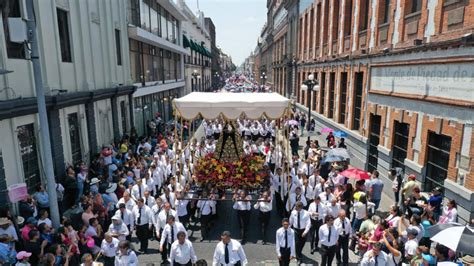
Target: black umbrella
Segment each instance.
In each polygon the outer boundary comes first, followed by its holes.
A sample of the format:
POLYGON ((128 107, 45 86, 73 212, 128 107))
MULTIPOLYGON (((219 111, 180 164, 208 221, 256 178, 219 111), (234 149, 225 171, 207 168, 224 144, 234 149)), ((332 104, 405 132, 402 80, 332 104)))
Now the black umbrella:
POLYGON ((474 241, 474 228, 467 226, 452 226, 441 231, 435 235, 431 237, 431 240, 447 247, 454 251, 469 255, 474 255, 474 249, 473 245, 474 241))
POLYGON ((432 226, 430 226, 427 230, 429 234, 430 238, 431 237, 435 235, 441 231, 448 228, 455 226, 462 226, 461 224, 457 223, 445 223, 443 224, 436 224, 432 226))

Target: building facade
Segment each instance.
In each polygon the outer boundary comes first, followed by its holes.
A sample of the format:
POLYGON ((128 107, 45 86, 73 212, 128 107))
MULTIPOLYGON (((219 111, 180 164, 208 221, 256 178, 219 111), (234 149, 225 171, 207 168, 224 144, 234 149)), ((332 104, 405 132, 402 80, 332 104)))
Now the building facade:
POLYGON ((211 41, 211 51, 212 55, 211 62, 212 86, 213 90, 219 89, 222 85, 221 79, 220 78, 222 74, 221 71, 219 63, 219 49, 217 48, 216 39, 216 28, 211 18, 209 17, 205 17, 205 26, 207 30, 207 31, 210 35, 211 41))
POLYGON ((442 187, 447 198, 457 201, 460 223, 474 217, 474 136, 473 132, 474 114, 474 90, 472 83, 474 76, 473 59, 474 4, 470 1, 450 0, 413 1, 403 0, 353 0, 331 1, 316 0, 312 1, 301 1, 298 32, 297 77, 295 82, 297 106, 306 111, 310 103, 319 129, 326 127, 347 132, 346 142, 353 155, 351 165, 370 171, 378 169, 386 184, 387 194, 391 195, 391 181, 386 174, 391 167, 402 167, 406 174, 415 174, 424 192, 438 186, 442 187), (314 73, 320 85, 319 92, 310 94, 299 89, 302 82, 310 73, 314 73))
POLYGON ((187 6, 184 0, 178 0, 177 5, 180 10, 185 16, 186 20, 182 22, 183 32, 184 46, 187 50, 187 54, 185 57, 185 69, 186 91, 188 93, 195 91, 211 91, 211 70, 211 38, 205 26, 204 14, 200 11, 198 11, 197 15, 187 6))
POLYGON ((188 52, 183 46, 182 31, 182 24, 187 18, 172 1, 164 0, 128 0, 128 25, 130 74, 132 83, 137 89, 133 95, 133 113, 135 129, 140 137, 147 132, 149 122, 159 115, 165 122, 173 117, 172 100, 186 94, 186 89, 184 75, 184 60, 188 52))
MULTIPOLYGON (((116 4, 98 0, 85 2, 81 1, 77 2, 44 0, 34 2, 43 85, 45 91, 55 176, 64 176, 66 166, 74 164, 81 160, 88 161, 99 151, 102 145, 112 143, 131 129, 131 96, 134 90, 130 80, 130 66, 127 54, 128 48, 126 8, 127 4, 126 0, 118 0, 116 4)), ((1 3, 0 17, 3 23, 0 33, 0 68, 14 71, 9 74, 0 76, 0 171, 0 192, 2 203, 6 194, 6 186, 23 182, 27 184, 30 191, 34 191, 36 185, 44 178, 41 166, 39 131, 43 130, 39 124, 33 73, 28 51, 23 43, 13 42, 12 33, 20 33, 18 29, 10 28, 12 21, 20 21, 27 18, 25 2, 18 0, 8 0, 1 3)))

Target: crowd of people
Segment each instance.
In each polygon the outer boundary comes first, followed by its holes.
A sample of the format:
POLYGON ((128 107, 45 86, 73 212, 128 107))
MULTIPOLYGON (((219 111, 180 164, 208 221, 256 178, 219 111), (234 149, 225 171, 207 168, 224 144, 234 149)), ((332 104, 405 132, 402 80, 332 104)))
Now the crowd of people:
POLYGON ((340 173, 348 167, 347 162, 324 163, 323 158, 326 151, 335 145, 335 138, 328 136, 327 149, 323 149, 316 140, 309 140, 302 153, 298 148, 287 156, 283 142, 276 142, 276 125, 288 126, 289 140, 301 136, 303 114, 297 114, 298 125, 291 125, 285 121, 239 119, 236 124, 238 132, 243 138, 243 152, 263 155, 269 178, 259 190, 249 191, 242 188, 232 188, 232 198, 226 199, 226 192, 213 187, 199 187, 193 178, 193 168, 197 159, 215 151, 217 142, 225 124, 220 120, 202 122, 205 135, 200 141, 189 136, 189 142, 183 142, 174 134, 174 130, 161 130, 157 127, 150 127, 146 137, 138 137, 134 130, 115 145, 107 146, 88 164, 81 162, 68 167, 64 177, 58 179, 57 199, 50 199, 43 186, 39 184, 35 193, 21 201, 17 207, 21 218, 17 218, 7 209, 0 212, 0 262, 9 265, 94 265, 95 261, 100 261, 105 265, 139 265, 138 255, 149 253, 148 245, 150 241, 158 241, 162 264, 181 265, 206 265, 205 260, 200 260, 188 238, 191 222, 200 223, 201 241, 209 238, 209 232, 218 219, 218 207, 230 199, 238 216, 241 242, 233 239, 228 231, 223 232, 214 252, 213 265, 252 265, 246 257, 243 246, 247 242, 252 208, 258 212, 261 244, 269 242, 273 233, 276 237, 276 255, 281 265, 288 265, 293 258, 302 263, 304 246, 309 242, 311 255, 318 251, 321 255, 321 265, 332 265, 335 256, 337 264, 349 265, 349 249, 359 255, 361 265, 435 265, 436 261, 455 261, 457 254, 442 245, 431 243, 427 229, 435 224, 457 221, 456 201, 443 202, 442 188, 435 188, 428 197, 424 196, 413 174, 405 178, 401 169, 391 169, 388 175, 394 180, 392 188, 396 200, 386 216, 380 208, 384 185, 377 171, 373 172, 370 180, 350 180, 340 173), (49 216, 49 202, 58 199, 62 219, 59 227, 54 228, 49 216), (269 223, 272 211, 282 218, 282 226, 275 232, 269 232, 269 223), (137 241, 136 250, 131 243, 133 234, 137 241))

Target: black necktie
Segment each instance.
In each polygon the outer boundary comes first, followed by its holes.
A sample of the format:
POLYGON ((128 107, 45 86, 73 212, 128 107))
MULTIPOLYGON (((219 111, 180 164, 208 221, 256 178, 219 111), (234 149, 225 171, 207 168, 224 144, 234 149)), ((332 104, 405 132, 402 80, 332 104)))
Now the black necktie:
POLYGON ((139 197, 137 198, 142 198, 142 192, 141 185, 139 185, 138 189, 139 187, 139 197))
POLYGON ((121 212, 121 218, 123 222, 124 220, 124 212, 121 212))
POLYGON ((138 225, 141 225, 141 212, 142 208, 140 206, 139 211, 137 222, 138 225))
POLYGON ((345 220, 346 219, 342 220, 342 223, 343 235, 346 235, 345 224, 345 220))
POLYGON ((297 229, 300 229, 300 212, 297 212, 297 229))
POLYGON ((304 195, 306 199, 307 198, 306 194, 307 196, 307 191, 308 189, 307 188, 309 187, 305 186, 305 191, 304 195))
POLYGON ((288 232, 285 228, 285 249, 289 248, 288 247, 288 232))
POLYGON ((281 180, 281 176, 278 176, 279 184, 278 189, 278 193, 281 193, 281 185, 282 181, 281 180))
POLYGON ((328 236, 328 245, 331 240, 331 226, 328 226, 329 233, 328 236))
POLYGON ((147 201, 148 203, 148 198, 146 196, 145 198, 145 205, 148 205, 147 201))
POLYGON ((378 255, 376 255, 375 258, 375 262, 374 266, 378 266, 378 255))
POLYGON ((227 265, 230 261, 229 257, 228 244, 225 244, 225 262, 227 265))
POLYGON ((174 225, 171 225, 171 245, 174 241, 174 225))

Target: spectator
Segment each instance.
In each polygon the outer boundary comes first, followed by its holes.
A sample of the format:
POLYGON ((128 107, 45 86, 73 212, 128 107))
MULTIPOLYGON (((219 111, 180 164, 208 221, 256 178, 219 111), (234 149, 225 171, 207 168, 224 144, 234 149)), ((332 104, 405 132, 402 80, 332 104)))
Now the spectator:
POLYGON ((379 172, 375 169, 372 174, 372 179, 369 184, 369 193, 371 201, 375 204, 375 209, 376 211, 379 207, 382 195, 384 184, 379 178, 379 172))
POLYGON ((452 199, 448 201, 446 206, 443 209, 442 215, 439 220, 440 225, 441 224, 453 222, 457 222, 457 205, 455 200, 453 199, 452 199))
POLYGON ((40 183, 36 188, 36 193, 34 194, 34 198, 37 204, 37 206, 39 209, 40 210, 44 209, 45 210, 49 210, 49 198, 48 194, 44 189, 44 188, 40 183))

